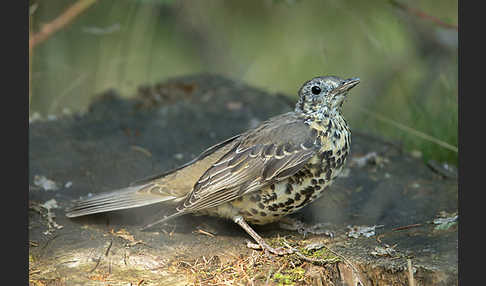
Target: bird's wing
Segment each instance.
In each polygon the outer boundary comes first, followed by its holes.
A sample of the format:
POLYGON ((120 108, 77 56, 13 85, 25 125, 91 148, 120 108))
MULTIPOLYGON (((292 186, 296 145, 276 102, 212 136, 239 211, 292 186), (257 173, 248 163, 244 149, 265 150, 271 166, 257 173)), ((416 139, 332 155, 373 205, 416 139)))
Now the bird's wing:
POLYGON ((210 156, 218 151, 223 149, 240 136, 241 135, 236 135, 212 146, 203 151, 202 153, 190 161, 173 169, 137 180, 131 183, 130 186, 135 186, 145 184, 159 180, 164 177, 171 174, 181 170, 194 164, 209 156, 210 156))
POLYGON ((192 191, 181 205, 177 208, 179 212, 191 212, 219 205, 232 200, 243 195, 282 180, 294 174, 306 164, 316 153, 320 147, 320 142, 317 136, 317 132, 304 123, 304 121, 293 113, 286 114, 272 118, 255 129, 241 135, 230 150, 210 167, 198 180, 192 191))
POLYGON ((187 163, 177 168, 164 173, 138 181, 134 184, 147 184, 144 188, 140 189, 137 193, 142 196, 146 194, 153 195, 170 195, 176 197, 176 200, 184 200, 188 194, 193 189, 194 185, 203 174, 209 168, 220 158, 232 148, 239 135, 236 135, 207 149, 194 159, 187 163))
POLYGON ((173 200, 177 198, 167 194, 151 193, 149 185, 138 185, 116 190, 110 192, 102 193, 80 200, 76 201, 75 204, 66 209, 66 217, 75 217, 98 213, 131 208, 139 207, 161 202, 173 200), (148 192, 138 193, 142 190, 148 190, 148 192))

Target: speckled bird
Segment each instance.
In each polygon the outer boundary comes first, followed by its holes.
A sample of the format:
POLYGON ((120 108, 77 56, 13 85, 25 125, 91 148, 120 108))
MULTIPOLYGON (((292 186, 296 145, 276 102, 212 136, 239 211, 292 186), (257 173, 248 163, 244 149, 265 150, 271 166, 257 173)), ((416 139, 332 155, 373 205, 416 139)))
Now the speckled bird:
POLYGON ((261 225, 277 221, 287 215, 295 212, 320 197, 342 170, 350 150, 351 132, 342 114, 342 106, 350 89, 360 82, 358 78, 343 79, 335 76, 324 76, 314 78, 304 83, 298 92, 299 98, 294 111, 273 117, 252 129, 223 141, 207 149, 191 161, 179 167, 129 187, 106 193, 102 193, 77 202, 65 212, 68 217, 76 217, 91 214, 138 207, 159 203, 166 204, 170 214, 146 227, 186 214, 207 215, 230 219, 239 225, 266 251, 276 254, 289 253, 280 248, 272 248, 248 224, 261 225))

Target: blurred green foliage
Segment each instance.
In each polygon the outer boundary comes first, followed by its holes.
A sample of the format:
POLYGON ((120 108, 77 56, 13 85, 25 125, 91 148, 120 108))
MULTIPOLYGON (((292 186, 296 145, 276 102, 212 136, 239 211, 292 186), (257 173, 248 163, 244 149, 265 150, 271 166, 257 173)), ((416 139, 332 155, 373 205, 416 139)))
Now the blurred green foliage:
MULTIPOLYGON (((353 130, 381 135, 392 140, 403 142, 408 149, 420 150, 427 159, 457 163, 457 153, 416 136, 382 120, 378 120, 369 114, 377 114, 410 127, 457 147, 458 104, 458 31, 439 24, 437 20, 450 24, 457 24, 458 2, 453 0, 399 1, 404 5, 423 12, 420 16, 384 0, 356 1, 333 0, 321 1, 234 1, 104 0, 98 2, 63 29, 35 48, 32 59, 32 88, 31 113, 60 114, 66 107, 73 111, 83 110, 96 95, 108 89, 118 89, 125 97, 134 95, 139 85, 159 82, 171 77, 202 72, 218 73, 271 92, 279 92, 294 96, 302 83, 314 76, 330 74, 346 77, 359 76, 363 82, 352 92, 344 111, 353 130)), ((49 1, 31 1, 30 5, 37 5, 31 19, 34 32, 38 31, 42 25, 56 18, 74 1, 53 0, 49 1)))

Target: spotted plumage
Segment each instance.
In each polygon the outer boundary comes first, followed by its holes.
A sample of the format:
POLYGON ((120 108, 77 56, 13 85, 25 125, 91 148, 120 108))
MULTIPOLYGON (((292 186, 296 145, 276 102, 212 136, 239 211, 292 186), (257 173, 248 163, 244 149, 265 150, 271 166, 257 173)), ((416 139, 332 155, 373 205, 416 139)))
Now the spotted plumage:
POLYGON ((174 205, 172 214, 156 223, 188 213, 217 216, 232 219, 246 230, 264 249, 279 254, 283 253, 268 246, 264 241, 247 223, 256 224, 267 224, 278 220, 288 214, 295 212, 321 196, 341 171, 349 153, 351 134, 347 124, 342 115, 341 108, 348 90, 360 82, 355 78, 345 80, 334 76, 314 78, 303 85, 299 91, 299 98, 294 111, 271 118, 254 129, 228 139, 209 148, 192 161, 176 169, 148 179, 127 188, 95 196, 78 202, 66 212, 68 217, 75 217, 89 214, 143 206, 156 203, 174 205))

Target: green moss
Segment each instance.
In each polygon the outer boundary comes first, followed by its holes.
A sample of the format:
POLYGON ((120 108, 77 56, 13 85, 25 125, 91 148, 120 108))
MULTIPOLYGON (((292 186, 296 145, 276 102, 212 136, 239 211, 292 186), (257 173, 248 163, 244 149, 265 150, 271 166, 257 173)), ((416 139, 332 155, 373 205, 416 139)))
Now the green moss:
POLYGON ((325 248, 323 248, 313 251, 315 250, 308 250, 304 248, 298 250, 306 256, 313 259, 318 259, 322 261, 322 263, 335 263, 341 261, 341 258, 337 256, 325 248))
POLYGON ((296 267, 294 268, 275 273, 273 276, 274 281, 278 283, 280 285, 294 285, 295 283, 304 279, 305 270, 301 267, 296 267))

